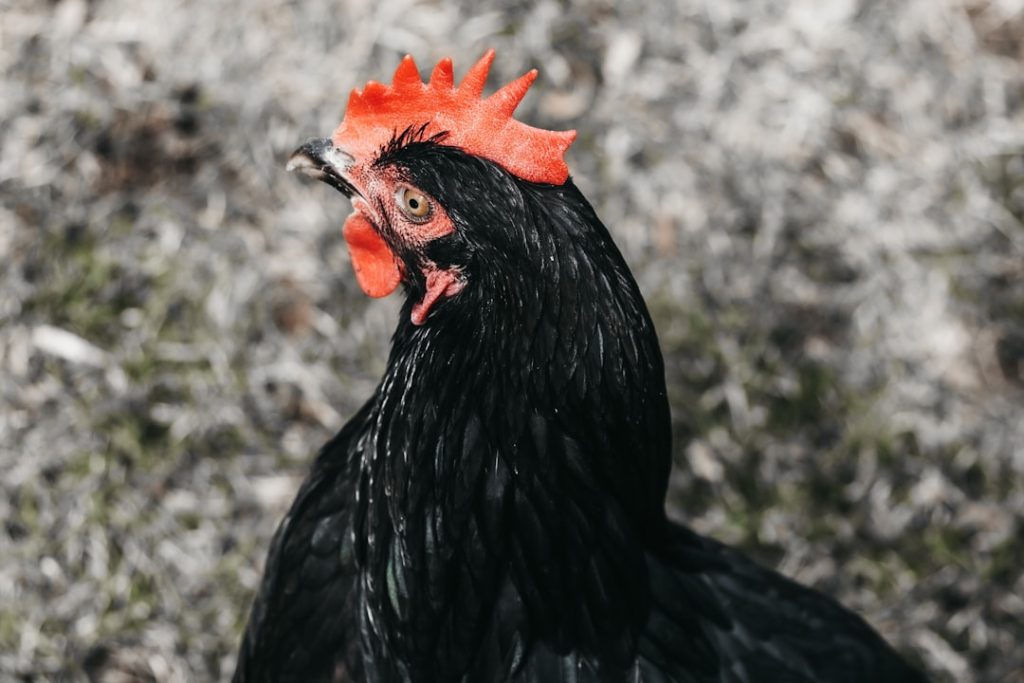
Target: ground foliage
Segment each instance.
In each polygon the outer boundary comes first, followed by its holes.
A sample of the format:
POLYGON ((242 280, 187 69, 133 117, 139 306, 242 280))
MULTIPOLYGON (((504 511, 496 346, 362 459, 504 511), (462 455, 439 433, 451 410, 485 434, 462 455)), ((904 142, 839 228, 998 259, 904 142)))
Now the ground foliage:
POLYGON ((542 78, 519 112, 530 123, 580 131, 568 158, 575 178, 614 232, 647 295, 665 350, 676 437, 671 514, 841 599, 941 681, 1024 681, 1024 485, 1024 4, 1019 0, 676 0, 660 3, 379 0, 375 2, 0 0, 0 628, 0 679, 225 680, 272 531, 316 448, 352 414, 380 377, 397 304, 365 300, 350 271, 340 231, 346 200, 283 172, 283 159, 304 138, 330 132, 341 116, 348 87, 388 75, 406 51, 424 64, 451 54, 459 74, 489 45, 498 49, 494 83, 539 66, 542 78))

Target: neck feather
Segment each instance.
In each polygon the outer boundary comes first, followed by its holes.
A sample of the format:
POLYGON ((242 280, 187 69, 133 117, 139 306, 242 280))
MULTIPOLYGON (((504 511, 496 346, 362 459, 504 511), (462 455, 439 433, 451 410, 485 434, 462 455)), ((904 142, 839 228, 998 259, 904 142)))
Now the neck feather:
POLYGON ((662 362, 651 322, 636 285, 603 226, 591 212, 570 232, 557 224, 533 247, 540 257, 514 273, 494 271, 434 312, 424 327, 410 324, 407 306, 395 335, 391 357, 370 421, 360 474, 362 535, 359 550, 370 646, 412 667, 432 666, 436 675, 466 670, 473 662, 459 659, 496 619, 511 619, 559 647, 592 650, 610 658, 627 649, 646 612, 643 549, 661 532, 669 461, 669 428, 662 362))

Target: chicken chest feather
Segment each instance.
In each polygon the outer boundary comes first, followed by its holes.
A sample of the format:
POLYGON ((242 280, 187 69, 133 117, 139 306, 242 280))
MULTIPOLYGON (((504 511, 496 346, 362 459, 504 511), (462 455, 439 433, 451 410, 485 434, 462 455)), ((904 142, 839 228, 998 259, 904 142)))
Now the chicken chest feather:
POLYGON ((663 366, 654 329, 636 283, 603 224, 564 170, 563 153, 574 134, 536 130, 509 118, 533 74, 480 100, 491 52, 454 88, 450 61, 441 61, 427 85, 407 57, 390 87, 372 83, 352 96, 345 120, 332 139, 309 142, 289 162, 351 196, 361 236, 351 249, 366 291, 379 296, 401 283, 407 293, 385 375, 367 403, 321 451, 273 542, 263 580, 243 641, 235 681, 246 681, 910 681, 920 680, 866 623, 830 599, 758 566, 737 552, 668 521, 663 510, 672 448, 663 366))

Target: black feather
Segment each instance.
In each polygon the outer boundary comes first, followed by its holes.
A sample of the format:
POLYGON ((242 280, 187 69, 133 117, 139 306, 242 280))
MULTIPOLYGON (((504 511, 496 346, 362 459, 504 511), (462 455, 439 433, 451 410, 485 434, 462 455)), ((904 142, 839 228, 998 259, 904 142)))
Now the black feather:
POLYGON ((560 186, 528 183, 495 164, 450 146, 418 125, 396 133, 375 165, 392 168, 443 206, 456 230, 419 251, 402 249, 409 293, 384 377, 374 396, 322 451, 273 542, 239 656, 234 681, 469 681, 742 683, 791 681, 899 683, 922 681, 865 622, 830 599, 758 566, 735 551, 667 521, 663 508, 670 464, 671 435, 662 361, 654 329, 635 282, 606 230, 570 179, 560 186), (461 270, 466 283, 459 295, 439 301, 425 326, 413 326, 408 315, 425 287, 419 267, 424 260, 461 270))

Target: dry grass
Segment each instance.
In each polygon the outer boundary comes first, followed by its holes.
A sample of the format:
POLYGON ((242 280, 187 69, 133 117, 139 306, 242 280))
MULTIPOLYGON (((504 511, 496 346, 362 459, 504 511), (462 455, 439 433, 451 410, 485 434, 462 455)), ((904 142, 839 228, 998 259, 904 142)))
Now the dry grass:
POLYGON ((405 51, 425 62, 450 54, 462 70, 489 45, 499 50, 494 83, 538 65, 543 76, 519 115, 536 124, 580 130, 570 167, 627 254, 655 313, 666 356, 678 437, 673 514, 846 601, 941 681, 1024 682, 1024 485, 1024 1, 938 0, 673 0, 627 11, 608 1, 462 3, 379 0, 375 3, 80 0, 0 0, 0 544, 0 679, 225 680, 270 536, 312 453, 370 393, 382 369, 396 302, 369 302, 357 291, 339 232, 346 201, 282 173, 282 159, 304 138, 333 130, 349 87, 387 75, 405 51))

